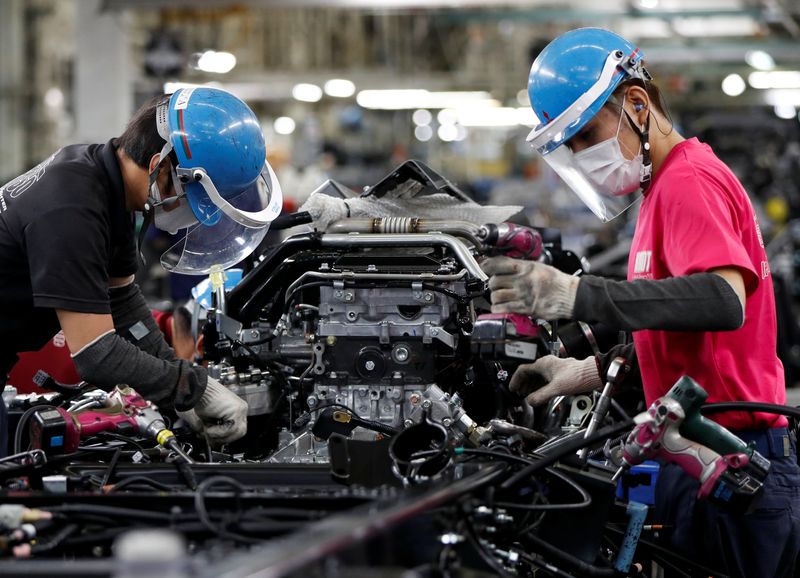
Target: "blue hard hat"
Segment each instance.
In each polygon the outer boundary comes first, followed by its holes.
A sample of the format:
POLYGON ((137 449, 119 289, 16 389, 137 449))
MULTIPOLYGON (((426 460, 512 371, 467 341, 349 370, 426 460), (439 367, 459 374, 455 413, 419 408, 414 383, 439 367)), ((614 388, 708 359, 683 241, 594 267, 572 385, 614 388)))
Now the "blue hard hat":
POLYGON ((187 229, 179 242, 162 255, 161 264, 169 270, 183 273, 202 274, 229 267, 250 254, 265 236, 270 223, 280 212, 282 205, 282 193, 276 175, 266 160, 266 144, 257 117, 243 101, 225 90, 204 86, 180 88, 164 103, 158 107, 156 116, 158 132, 166 142, 160 156, 162 162, 169 159, 177 201, 172 208, 156 205, 155 226, 174 233, 180 229, 187 229))
MULTIPOLYGON (((250 108, 236 96, 223 90, 210 87, 196 87, 177 91, 171 96, 168 109, 169 137, 178 161, 178 168, 200 167, 204 169, 222 196, 229 199, 252 185, 262 172, 266 156, 266 146, 259 122, 250 108)), ((188 201, 198 221, 206 225, 216 224, 221 214, 217 206, 199 183, 189 181, 184 186, 188 201)))
POLYGON ((565 33, 550 42, 537 57, 533 63, 528 77, 528 92, 532 108, 540 124, 534 128, 528 138, 542 154, 546 154, 571 138, 592 118, 596 115, 622 81, 631 78, 650 79, 641 62, 644 55, 636 46, 613 32, 597 28, 580 28, 565 33), (545 129, 557 119, 563 121, 549 135, 545 129))

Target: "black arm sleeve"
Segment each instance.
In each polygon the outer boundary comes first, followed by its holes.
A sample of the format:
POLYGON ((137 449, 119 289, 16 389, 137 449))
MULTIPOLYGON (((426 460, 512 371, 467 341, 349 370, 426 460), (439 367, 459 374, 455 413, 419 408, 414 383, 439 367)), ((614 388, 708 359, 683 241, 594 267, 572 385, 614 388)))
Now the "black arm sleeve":
POLYGON ((705 272, 685 276, 656 280, 615 281, 593 276, 582 276, 577 292, 573 318, 589 322, 601 322, 613 327, 629 331, 645 329, 681 331, 722 331, 739 329, 745 320, 741 303, 733 287, 719 275, 705 272))
POLYGON ((174 352, 166 342, 162 333, 156 323, 137 284, 131 283, 125 286, 109 288, 109 297, 114 326, 117 334, 146 352, 160 359, 171 361, 176 359, 174 352))
POLYGON ((82 379, 101 388, 108 390, 119 384, 126 384, 131 386, 145 398, 155 402, 164 407, 174 406, 177 410, 184 411, 194 407, 205 391, 207 384, 207 373, 202 367, 192 367, 190 363, 184 360, 168 361, 154 357, 121 338, 113 332, 109 332, 85 347, 73 356, 74 365, 82 379))

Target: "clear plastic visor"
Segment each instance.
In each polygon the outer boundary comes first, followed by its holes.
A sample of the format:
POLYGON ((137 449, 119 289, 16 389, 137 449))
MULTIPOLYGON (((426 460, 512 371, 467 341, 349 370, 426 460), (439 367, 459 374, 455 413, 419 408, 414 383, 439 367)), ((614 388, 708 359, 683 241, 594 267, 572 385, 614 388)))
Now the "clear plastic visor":
POLYGON ((640 188, 628 194, 611 196, 598 191, 593 182, 577 162, 573 153, 565 144, 542 157, 546 162, 558 175, 578 196, 596 216, 604 222, 608 222, 622 213, 639 200, 642 194, 640 188))
MULTIPOLYGON (((264 238, 269 228, 269 222, 260 227, 247 226, 226 214, 223 209, 218 208, 219 217, 212 226, 197 223, 185 230, 181 239, 161 255, 161 265, 170 272, 199 275, 204 275, 214 270, 227 269, 251 254, 264 238)), ((276 176, 267 163, 253 186, 226 201, 239 211, 271 216, 270 221, 279 215, 282 207, 282 194, 276 176)))

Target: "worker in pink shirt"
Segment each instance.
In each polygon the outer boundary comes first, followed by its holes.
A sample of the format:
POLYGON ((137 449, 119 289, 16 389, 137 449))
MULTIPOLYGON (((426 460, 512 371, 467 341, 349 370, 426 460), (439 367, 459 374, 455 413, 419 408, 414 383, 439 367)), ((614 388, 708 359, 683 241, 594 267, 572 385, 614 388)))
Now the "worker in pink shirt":
MULTIPOLYGON (((572 395, 601 387, 611 359, 623 352, 640 375, 647 404, 664 395, 681 376, 689 375, 709 392, 708 402, 745 401, 785 404, 784 370, 776 352, 777 325, 772 279, 756 215, 741 182, 710 148, 695 138, 686 139, 675 130, 659 92, 643 65, 643 53, 628 41, 607 30, 586 28, 570 31, 553 40, 534 61, 527 84, 531 103, 540 123, 527 138, 544 160, 601 220, 609 221, 636 203, 641 203, 629 259, 627 281, 615 281, 593 276, 574 277, 543 264, 500 257, 487 260, 483 266, 490 279, 493 313, 518 312, 546 319, 573 318, 633 331, 633 344, 584 360, 548 356, 518 369, 509 386, 537 406, 557 395, 572 395)), ((673 463, 662 467, 656 489, 655 521, 673 527, 672 545, 689 558, 731 576, 791 576, 800 546, 800 478, 794 441, 784 417, 767 413, 736 412, 713 415, 715 420, 755 447, 772 463, 760 502, 752 513, 737 514, 696 499, 698 483, 673 463)))

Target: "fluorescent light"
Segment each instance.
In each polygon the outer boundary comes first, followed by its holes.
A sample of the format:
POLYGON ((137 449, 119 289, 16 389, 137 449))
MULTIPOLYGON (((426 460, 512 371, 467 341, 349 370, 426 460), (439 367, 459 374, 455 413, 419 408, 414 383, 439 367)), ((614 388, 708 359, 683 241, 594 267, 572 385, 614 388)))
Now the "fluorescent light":
POLYGON ((748 77, 748 82, 753 88, 762 89, 791 89, 800 88, 800 71, 754 71, 748 77))
POLYGON ((416 126, 422 126, 429 125, 432 120, 432 116, 431 112, 425 109, 417 109, 412 115, 412 120, 416 126))
POLYGON ((276 133, 283 135, 288 135, 293 133, 296 127, 295 121, 291 118, 286 116, 282 116, 275 119, 273 127, 276 133))
POLYGON ((204 86, 203 84, 190 83, 180 82, 166 82, 163 86, 163 90, 165 94, 170 94, 175 92, 180 89, 187 88, 193 88, 197 87, 204 86))
POLYGON ((508 107, 486 108, 482 107, 480 108, 464 109, 459 111, 458 116, 458 122, 463 125, 469 127, 510 127, 520 124, 520 115, 517 108, 508 107))
POLYGON ((208 50, 199 55, 196 67, 198 69, 207 72, 224 74, 231 71, 236 66, 236 57, 230 52, 208 50))
POLYGON ((325 82, 324 89, 325 93, 333 97, 346 98, 352 96, 355 92, 355 85, 352 81, 345 79, 332 79, 325 82))
POLYGON ((774 69, 775 65, 774 60, 770 54, 761 50, 755 50, 751 51, 748 51, 745 56, 745 60, 748 65, 758 70, 767 71, 774 69))
POLYGON ((655 9, 658 5, 660 0, 637 0, 637 3, 640 8, 649 9, 655 9))
POLYGON ((458 134, 458 130, 454 124, 442 124, 438 129, 437 133, 440 139, 445 142, 450 142, 456 140, 458 134))
POLYGON ((764 99, 766 103, 775 106, 791 106, 800 107, 800 89, 771 89, 764 92, 764 99))
POLYGON ((416 127, 414 132, 416 139, 422 142, 427 142, 432 138, 433 134, 433 129, 428 125, 421 125, 416 127))
POLYGON ((292 90, 292 95, 296 100, 304 102, 317 102, 322 99, 323 90, 317 85, 305 83, 301 83, 294 86, 292 90))
POLYGON ((359 92, 356 98, 359 105, 365 108, 383 110, 424 109, 433 109, 458 108, 479 103, 485 103, 492 106, 499 106, 498 102, 494 100, 488 92, 480 91, 456 91, 434 92, 422 89, 389 89, 387 90, 363 90, 359 92))
POLYGON ((724 78, 721 84, 722 91, 727 95, 733 97, 741 95, 746 90, 746 84, 743 78, 738 74, 730 74, 724 78))
POLYGON ((671 22, 676 33, 681 36, 706 38, 711 37, 724 37, 753 36, 761 33, 761 26, 757 21, 748 16, 727 16, 703 17, 694 16, 674 18, 671 22))
POLYGON ((776 116, 780 118, 785 120, 794 119, 797 115, 797 110, 794 105, 788 104, 776 104, 774 107, 774 112, 776 116))
POLYGON ((530 107, 521 107, 516 109, 518 117, 518 124, 530 127, 538 126, 540 122, 536 115, 530 107))

